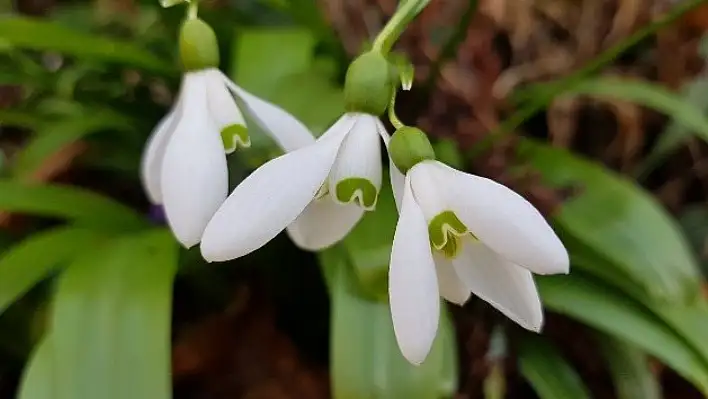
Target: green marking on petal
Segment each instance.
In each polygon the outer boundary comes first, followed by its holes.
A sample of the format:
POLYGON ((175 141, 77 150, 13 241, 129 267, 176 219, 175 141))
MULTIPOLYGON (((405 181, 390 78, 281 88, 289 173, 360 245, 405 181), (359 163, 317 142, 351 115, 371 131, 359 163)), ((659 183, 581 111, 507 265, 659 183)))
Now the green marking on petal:
POLYGON ((247 127, 240 124, 233 124, 227 126, 221 130, 221 136, 223 145, 226 153, 229 154, 235 151, 239 147, 248 148, 252 145, 249 137, 247 127))
POLYGON ((461 238, 467 234, 471 234, 466 226, 459 219, 454 212, 448 210, 440 213, 431 220, 428 225, 429 239, 433 247, 442 252, 447 258, 454 258, 457 254, 462 245, 461 238))
POLYGON ((459 250, 462 246, 462 238, 454 235, 449 235, 448 239, 443 247, 438 251, 442 252, 445 257, 449 259, 454 259, 457 255, 459 250))
POLYGON ((354 177, 341 180, 336 184, 335 193, 337 201, 344 203, 349 203, 355 201, 361 208, 368 210, 373 210, 375 207, 378 195, 378 191, 375 185, 370 180, 363 178, 354 177))

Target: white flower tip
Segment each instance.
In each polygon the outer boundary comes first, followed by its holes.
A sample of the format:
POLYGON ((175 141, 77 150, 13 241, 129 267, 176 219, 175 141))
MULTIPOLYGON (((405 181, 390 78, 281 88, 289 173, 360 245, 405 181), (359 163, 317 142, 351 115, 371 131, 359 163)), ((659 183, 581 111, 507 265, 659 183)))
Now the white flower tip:
POLYGON ((421 342, 417 345, 410 345, 402 346, 399 341, 399 345, 402 354, 407 361, 411 364, 415 366, 420 366, 424 362, 428 355, 432 346, 432 340, 429 344, 425 344, 421 342))
POLYGON ((560 241, 557 239, 557 244, 550 248, 546 256, 546 266, 541 268, 534 268, 533 272, 537 274, 544 275, 563 274, 567 275, 570 271, 570 261, 568 252, 560 241))
MULTIPOLYGON (((516 314, 515 317, 510 317, 511 319, 523 328, 532 332, 540 333, 543 327, 544 323, 544 317, 542 308, 539 303, 538 307, 534 306, 530 313, 525 315, 516 314)), ((508 317, 511 315, 507 315, 508 317)))
POLYGON ((224 255, 223 251, 220 250, 217 245, 214 244, 213 240, 203 239, 200 245, 200 252, 203 258, 207 263, 218 262, 222 262, 228 260, 224 255))
POLYGON ((540 313, 537 318, 533 320, 526 326, 521 326, 531 331, 536 333, 540 333, 543 327, 544 322, 542 313, 540 313))

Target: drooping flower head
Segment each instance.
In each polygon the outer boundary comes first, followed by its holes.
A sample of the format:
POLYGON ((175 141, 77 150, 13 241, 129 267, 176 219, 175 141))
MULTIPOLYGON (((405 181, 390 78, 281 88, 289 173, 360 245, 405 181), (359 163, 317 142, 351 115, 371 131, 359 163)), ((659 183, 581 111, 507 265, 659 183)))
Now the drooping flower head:
POLYGON ((167 221, 177 239, 188 248, 200 242, 205 227, 228 195, 228 173, 225 155, 233 152, 238 148, 247 148, 251 144, 245 114, 264 131, 270 134, 283 149, 292 150, 314 142, 312 135, 299 121, 281 109, 254 96, 237 86, 218 70, 219 58, 217 39, 212 29, 203 21, 195 17, 186 19, 181 28, 179 44, 180 56, 184 72, 180 91, 172 108, 152 132, 144 151, 141 168, 142 181, 150 202, 164 206, 167 221))
POLYGON ((343 239, 367 211, 375 209, 382 182, 381 139, 388 146, 389 136, 378 117, 384 113, 390 100, 393 87, 389 63, 380 53, 366 52, 353 62, 347 72, 344 91, 346 112, 313 144, 270 161, 259 168, 235 189, 205 229, 201 247, 203 257, 209 261, 223 261, 243 256, 261 247, 284 229, 299 247, 310 250, 323 249, 343 239), (233 220, 241 221, 237 226, 233 220))
POLYGON ((543 320, 542 307, 532 274, 568 273, 569 263, 567 251, 545 219, 528 201, 508 188, 491 180, 459 171, 435 160, 433 151, 423 132, 418 129, 406 127, 394 133, 390 147, 394 161, 405 174, 405 180, 394 187, 400 214, 394 237, 389 273, 389 297, 396 338, 403 354, 411 363, 420 364, 427 356, 437 331, 439 315, 439 296, 461 306, 474 294, 526 329, 540 331, 543 320))

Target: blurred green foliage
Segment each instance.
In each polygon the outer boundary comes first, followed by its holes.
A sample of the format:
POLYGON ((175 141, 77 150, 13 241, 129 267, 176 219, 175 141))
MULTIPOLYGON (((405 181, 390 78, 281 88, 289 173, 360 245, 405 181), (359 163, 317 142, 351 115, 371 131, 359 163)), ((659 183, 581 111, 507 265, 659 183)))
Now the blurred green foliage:
MULTIPOLYGON (((159 10, 153 1, 143 1, 137 21, 105 23, 96 19, 93 6, 84 2, 60 7, 48 20, 8 15, 0 16, 0 83, 22 84, 26 89, 19 105, 0 111, 0 129, 12 126, 24 131, 21 149, 7 161, 0 154, 0 211, 29 215, 40 221, 17 238, 0 231, 0 312, 7 319, 11 306, 40 282, 52 278, 54 289, 42 291, 47 308, 30 309, 29 321, 49 313, 40 341, 29 356, 18 395, 21 399, 142 398, 170 398, 170 322, 172 282, 185 259, 195 264, 193 252, 180 251, 165 229, 152 227, 146 211, 82 187, 29 181, 32 174, 61 149, 79 140, 90 143, 89 152, 79 159, 76 167, 104 172, 117 179, 127 179, 134 192, 139 185, 137 171, 143 142, 164 111, 180 80, 173 45, 181 7, 159 10)), ((519 159, 542 175, 545 185, 574 191, 551 220, 571 253, 571 275, 537 279, 546 310, 577 320, 595 332, 620 399, 661 398, 656 377, 648 368, 648 355, 657 358, 708 395, 708 306, 699 293, 703 282, 696 259, 705 235, 690 224, 705 219, 705 210, 684 216, 688 239, 674 218, 639 184, 596 163, 539 142, 524 141, 519 148, 519 159)), ((387 303, 387 267, 397 213, 387 187, 376 209, 340 244, 319 254, 332 302, 331 376, 334 398, 449 398, 457 391, 458 355, 453 324, 448 316, 443 317, 435 346, 427 362, 417 369, 406 362, 397 350, 387 303)), ((224 68, 238 84, 295 114, 318 135, 343 112, 341 78, 345 67, 343 51, 314 3, 306 0, 239 2, 226 10, 203 12, 219 36, 224 68)), ((659 162, 691 133, 706 141, 708 126, 700 79, 681 96, 644 83, 615 81, 578 75, 573 85, 533 87, 542 103, 560 93, 617 98, 647 106, 670 115, 673 121, 649 160, 659 162)), ((542 399, 591 397, 578 374, 549 339, 524 334, 510 334, 521 372, 542 399)), ((231 175, 241 176, 278 152, 263 134, 253 133, 253 149, 230 158, 231 175)), ((441 159, 462 168, 464 160, 452 141, 436 143, 441 159)), ((510 353, 504 353, 496 360, 497 370, 510 353)))

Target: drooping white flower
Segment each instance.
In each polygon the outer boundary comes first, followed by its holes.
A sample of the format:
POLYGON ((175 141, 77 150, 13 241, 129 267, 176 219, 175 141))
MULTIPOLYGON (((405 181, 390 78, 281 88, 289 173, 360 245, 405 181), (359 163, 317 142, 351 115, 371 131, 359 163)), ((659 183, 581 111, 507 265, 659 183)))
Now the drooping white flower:
POLYGON ((285 229, 296 244, 304 249, 317 250, 330 246, 345 237, 360 219, 365 211, 374 209, 382 181, 382 167, 380 157, 380 139, 387 143, 390 137, 377 117, 364 113, 348 113, 343 116, 313 144, 269 161, 244 180, 230 195, 205 229, 201 246, 202 256, 209 261, 223 261, 243 256, 261 247, 285 229))
POLYGON ((427 160, 414 165, 406 174, 402 190, 398 190, 400 214, 394 237, 389 274, 389 297, 395 333, 401 352, 411 363, 419 364, 426 358, 437 332, 440 296, 456 304, 464 304, 472 293, 487 302, 524 328, 539 332, 543 322, 542 305, 531 273, 548 274, 567 273, 569 269, 569 257, 563 245, 541 214, 525 199, 506 187, 491 180, 458 171, 437 161, 427 160))
POLYGON ((225 154, 231 153, 239 147, 247 147, 251 145, 244 113, 265 132, 271 135, 280 147, 287 151, 296 149, 314 142, 314 138, 304 125, 279 107, 257 98, 234 84, 215 67, 185 73, 179 95, 172 109, 157 126, 149 138, 142 158, 141 173, 142 181, 150 201, 164 206, 167 221, 177 239, 188 248, 198 243, 208 222, 227 197, 228 191, 228 175, 225 154), (241 110, 237 104, 237 98, 243 106, 241 110))

